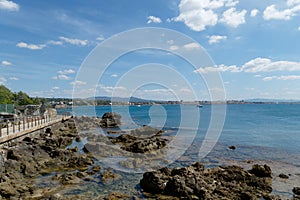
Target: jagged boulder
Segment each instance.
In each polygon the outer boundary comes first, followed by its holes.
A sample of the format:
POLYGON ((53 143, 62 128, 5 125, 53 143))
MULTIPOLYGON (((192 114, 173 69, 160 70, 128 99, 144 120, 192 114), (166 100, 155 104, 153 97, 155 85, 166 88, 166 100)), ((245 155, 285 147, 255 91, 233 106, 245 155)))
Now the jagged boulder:
POLYGON ((154 194, 161 194, 179 198, 182 199, 259 199, 269 195, 272 190, 271 183, 271 179, 269 176, 269 166, 255 166, 249 171, 244 170, 242 167, 236 166, 218 167, 207 169, 200 163, 196 163, 187 167, 171 169, 163 168, 156 171, 143 173, 143 179, 139 182, 144 191, 154 194), (268 173, 265 173, 264 176, 258 176, 250 172, 255 172, 256 169, 260 168, 267 169, 268 173))
POLYGON ((115 128, 120 126, 121 124, 121 115, 118 114, 114 112, 106 112, 108 113, 104 113, 102 117, 100 122, 100 126, 103 128, 115 128))

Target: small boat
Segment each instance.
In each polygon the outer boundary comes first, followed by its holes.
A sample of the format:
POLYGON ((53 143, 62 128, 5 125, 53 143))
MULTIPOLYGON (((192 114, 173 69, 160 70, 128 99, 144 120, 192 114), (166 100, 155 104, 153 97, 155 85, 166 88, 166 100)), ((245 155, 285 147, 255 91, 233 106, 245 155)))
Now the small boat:
POLYGON ((204 106, 200 104, 197 105, 198 108, 202 108, 204 106))

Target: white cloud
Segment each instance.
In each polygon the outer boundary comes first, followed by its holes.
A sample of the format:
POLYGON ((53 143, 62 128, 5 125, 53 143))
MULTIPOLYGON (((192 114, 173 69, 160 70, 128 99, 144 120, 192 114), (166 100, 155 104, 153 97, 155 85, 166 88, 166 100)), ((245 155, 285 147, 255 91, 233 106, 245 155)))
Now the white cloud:
POLYGON ((74 74, 75 72, 75 71, 71 69, 67 69, 65 70, 56 72, 59 74, 65 74, 63 75, 68 74, 74 74))
POLYGON ((212 36, 208 36, 209 40, 209 42, 208 40, 209 44, 219 43, 220 41, 228 39, 227 38, 227 36, 213 35, 212 36))
POLYGON ((0 9, 10 11, 19 11, 20 6, 16 3, 12 1, 6 0, 0 0, 0 9))
POLYGON ((284 76, 276 76, 264 77, 263 80, 265 81, 278 80, 284 80, 282 81, 290 80, 300 80, 300 76, 298 75, 288 75, 284 76))
POLYGON ((262 72, 281 71, 300 71, 300 62, 284 61, 273 61, 267 58, 256 58, 252 60, 251 60, 243 65, 241 68, 242 71, 247 72, 253 73, 262 72))
POLYGON ((273 4, 267 7, 264 11, 263 16, 265 20, 272 20, 270 19, 279 20, 289 20, 300 13, 300 0, 287 0, 286 3, 287 8, 279 10, 275 4, 273 4))
POLYGON ((16 46, 20 48, 26 48, 32 50, 40 50, 46 47, 46 45, 44 44, 38 44, 40 45, 32 44, 28 44, 24 42, 21 42, 16 45, 16 46))
POLYGON ((88 45, 88 40, 83 40, 71 38, 69 38, 61 36, 61 37, 58 38, 65 42, 73 45, 84 46, 88 45))
POLYGON ((216 25, 218 21, 218 17, 214 10, 223 6, 225 2, 214 0, 215 1, 205 0, 201 1, 193 0, 181 0, 179 6, 180 15, 172 19, 177 22, 180 22, 178 21, 184 22, 186 26, 187 26, 192 30, 197 31, 201 31, 205 30, 207 26, 214 26, 216 25))
MULTIPOLYGON (((235 65, 227 66, 222 64, 222 65, 206 67, 195 70, 195 72, 199 73, 220 72, 238 72, 255 73, 264 72, 285 71, 290 71, 288 72, 296 71, 300 71, 300 62, 284 61, 273 61, 267 58, 256 58, 252 60, 251 60, 239 67, 235 65)), ((258 77, 261 75, 257 75, 254 77, 258 77)))
POLYGON ((251 11, 250 16, 253 17, 258 16, 256 15, 260 12, 259 11, 258 9, 254 9, 252 10, 251 11))
POLYGON ((218 65, 220 66, 210 67, 206 67, 200 68, 194 71, 194 72, 198 73, 202 73, 219 72, 240 72, 240 70, 237 66, 233 65, 232 66, 218 65))
POLYGON ((52 87, 52 90, 59 90, 60 88, 56 86, 52 87))
POLYGON ((209 26, 215 26, 218 22, 218 14, 222 8, 231 8, 227 12, 225 17, 230 14, 227 19, 223 19, 223 22, 229 22, 225 23, 232 26, 238 24, 245 23, 244 15, 246 14, 246 10, 239 12, 229 13, 233 8, 235 12, 234 6, 235 6, 240 2, 237 0, 181 0, 178 7, 180 12, 178 16, 168 20, 169 21, 182 22, 192 30, 197 31, 201 31, 205 30, 209 26), (231 22, 230 17, 234 17, 236 19, 232 19, 236 22, 231 22))
POLYGON ((238 0, 237 1, 231 0, 227 0, 226 4, 224 5, 227 7, 232 7, 236 6, 239 2, 238 0))
POLYGON ((115 78, 119 76, 116 74, 113 74, 110 76, 115 78))
POLYGON ((189 43, 184 45, 183 47, 187 50, 199 49, 200 47, 201 46, 197 43, 193 42, 194 43, 189 43))
POLYGON ((96 40, 101 41, 103 41, 105 39, 104 36, 101 35, 97 37, 96 40))
POLYGON ((87 83, 82 81, 76 80, 78 81, 74 81, 69 84, 73 85, 86 85, 87 83))
POLYGON ((173 45, 169 47, 169 50, 174 51, 179 49, 179 47, 175 45, 173 45))
POLYGON ((299 5, 300 4, 300 0, 287 0, 287 5, 290 6, 299 5))
POLYGON ((57 41, 51 40, 47 42, 47 44, 54 45, 63 45, 63 42, 61 41, 57 41))
POLYGON ((20 79, 16 77, 11 77, 8 79, 16 81, 20 79))
POLYGON ((223 16, 220 20, 220 22, 222 22, 230 26, 235 28, 242 24, 246 23, 245 18, 245 16, 247 12, 246 10, 238 11, 237 12, 235 8, 229 8, 229 9, 224 12, 223 11, 223 16))
POLYGON ((167 44, 172 45, 174 44, 174 40, 169 40, 168 39, 167 44))
POLYGON ((0 85, 4 84, 6 81, 7 80, 3 77, 0 77, 0 85))
POLYGON ((160 23, 163 21, 158 17, 152 16, 148 16, 147 19, 148 19, 147 24, 154 23, 160 23))
POLYGON ((5 60, 1 62, 1 65, 5 66, 9 66, 13 64, 8 61, 5 61, 5 60))
POLYGON ((291 18, 294 14, 291 9, 286 9, 281 11, 277 10, 276 6, 275 5, 271 5, 267 7, 264 11, 263 16, 265 20, 277 19, 278 20, 282 19, 283 20, 287 20, 291 19, 291 18))
POLYGON ((300 31, 300 25, 297 29, 300 31))
POLYGON ((64 74, 60 74, 57 76, 52 77, 53 80, 68 80, 72 79, 68 76, 64 74))

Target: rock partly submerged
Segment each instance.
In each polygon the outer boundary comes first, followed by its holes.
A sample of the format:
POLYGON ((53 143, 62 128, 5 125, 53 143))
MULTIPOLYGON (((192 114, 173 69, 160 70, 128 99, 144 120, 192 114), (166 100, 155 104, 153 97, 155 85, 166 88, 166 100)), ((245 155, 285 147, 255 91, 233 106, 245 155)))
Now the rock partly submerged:
POLYGON ((169 198, 176 197, 183 199, 249 199, 272 198, 270 194, 272 190, 272 181, 270 168, 266 165, 262 166, 255 164, 251 170, 247 171, 238 166, 232 166, 209 168, 207 169, 199 162, 187 167, 171 169, 167 168, 163 168, 156 171, 144 173, 140 184, 144 191, 152 194, 161 195, 167 195, 171 197, 169 198))

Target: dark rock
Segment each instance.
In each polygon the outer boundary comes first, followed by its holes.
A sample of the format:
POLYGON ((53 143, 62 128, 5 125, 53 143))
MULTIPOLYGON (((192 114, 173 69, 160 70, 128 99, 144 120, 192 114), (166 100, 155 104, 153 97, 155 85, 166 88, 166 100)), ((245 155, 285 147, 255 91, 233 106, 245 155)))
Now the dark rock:
POLYGON ((229 146, 228 148, 232 150, 235 150, 236 148, 236 146, 229 146))
POLYGON ((258 177, 270 177, 270 178, 272 177, 272 173, 271 169, 268 165, 264 165, 264 166, 259 165, 255 164, 257 165, 253 165, 251 170, 249 170, 249 172, 257 176, 258 177))
POLYGON ((154 151, 160 149, 161 149, 166 146, 167 142, 167 139, 155 137, 154 138, 150 138, 142 140, 139 140, 130 144, 127 145, 127 144, 122 147, 121 148, 127 151, 135 153, 144 153, 150 151, 154 151))
POLYGON ((280 173, 278 177, 282 178, 283 179, 288 179, 290 177, 288 175, 281 173, 281 175, 280 173))
POLYGON ((299 195, 300 195, 300 187, 294 187, 292 191, 293 191, 294 194, 299 195))
POLYGON ((115 128, 120 126, 121 124, 121 120, 120 122, 121 117, 122 116, 118 114, 113 112, 107 112, 106 114, 105 112, 101 119, 100 124, 101 127, 104 128, 115 128))
MULTIPOLYGON (((205 169, 201 163, 196 163, 187 167, 171 169, 165 168, 156 171, 144 173, 139 185, 145 190, 143 191, 158 195, 161 194, 180 198, 181 199, 247 199, 245 200, 259 199, 268 194, 272 191, 271 184, 271 179, 268 177, 259 177, 246 171, 242 168, 238 166, 217 167, 215 168, 205 169)), ((255 169, 261 167, 267 170, 269 167, 261 166, 256 166, 255 169)))

